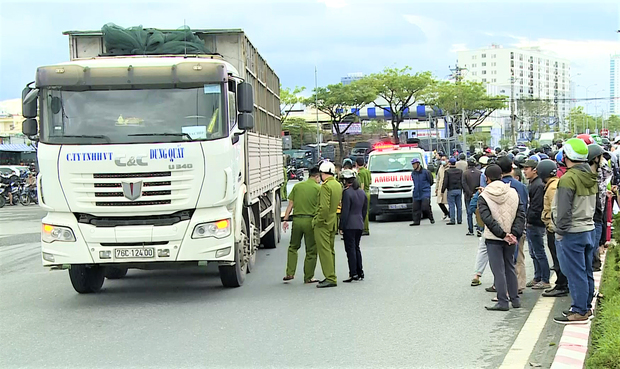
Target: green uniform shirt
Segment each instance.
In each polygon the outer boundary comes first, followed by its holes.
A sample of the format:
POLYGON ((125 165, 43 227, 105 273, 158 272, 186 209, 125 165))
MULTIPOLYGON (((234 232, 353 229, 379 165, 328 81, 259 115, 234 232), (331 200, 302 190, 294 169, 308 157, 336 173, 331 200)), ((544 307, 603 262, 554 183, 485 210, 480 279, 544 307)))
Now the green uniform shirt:
POLYGON ((329 177, 322 184, 319 194, 318 209, 314 219, 313 226, 324 227, 335 231, 337 228, 337 209, 340 204, 342 196, 342 186, 333 177, 329 177))
POLYGON ((358 181, 363 187, 364 191, 368 193, 371 183, 371 174, 369 170, 364 167, 361 167, 358 172, 358 181))
POLYGON ((317 210, 318 198, 321 186, 317 184, 313 178, 310 178, 305 181, 295 184, 288 197, 289 200, 293 201, 293 206, 294 208, 293 215, 315 215, 317 210))

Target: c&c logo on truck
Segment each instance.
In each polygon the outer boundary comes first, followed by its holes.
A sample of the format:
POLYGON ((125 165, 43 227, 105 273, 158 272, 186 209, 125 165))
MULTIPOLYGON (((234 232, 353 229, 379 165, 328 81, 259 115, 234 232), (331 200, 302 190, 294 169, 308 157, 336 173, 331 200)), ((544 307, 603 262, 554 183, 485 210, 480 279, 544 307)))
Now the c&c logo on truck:
POLYGON ((116 165, 121 167, 130 166, 148 166, 148 163, 144 160, 146 160, 146 156, 141 156, 133 157, 133 156, 126 160, 126 156, 124 155, 116 158, 115 159, 115 163, 116 165))

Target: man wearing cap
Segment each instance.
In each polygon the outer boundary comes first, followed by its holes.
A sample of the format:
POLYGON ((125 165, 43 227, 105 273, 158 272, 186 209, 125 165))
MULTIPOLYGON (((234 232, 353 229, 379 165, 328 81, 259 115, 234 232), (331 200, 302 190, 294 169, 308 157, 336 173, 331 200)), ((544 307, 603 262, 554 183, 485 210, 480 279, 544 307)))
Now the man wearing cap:
POLYGON ((462 224, 462 181, 463 173, 460 169, 456 168, 456 158, 449 158, 449 168, 445 173, 443 180, 442 192, 446 192, 447 190, 450 218, 448 225, 462 224), (455 215, 456 217, 456 223, 455 220, 455 215))
POLYGON ((568 279, 572 305, 569 310, 563 311, 561 316, 555 317, 554 321, 563 324, 586 324, 592 314, 591 308, 594 291, 594 280, 592 266, 594 247, 595 229, 593 217, 597 206, 597 194, 598 190, 597 175, 593 173, 588 163, 588 148, 582 140, 574 138, 566 141, 563 147, 566 163, 568 170, 559 180, 555 197, 552 204, 552 221, 555 227, 556 241, 556 246, 562 271, 568 279))
POLYGON ((536 169, 539 161, 536 156, 531 156, 523 165, 523 171, 529 182, 528 190, 529 194, 529 204, 526 215, 527 225, 526 235, 528 242, 530 255, 533 261, 535 271, 533 280, 527 283, 526 286, 535 289, 543 290, 551 288, 550 282, 550 270, 547 257, 544 246, 544 238, 546 234, 545 226, 542 220, 542 212, 544 208, 544 198, 545 186, 542 180, 538 175, 536 169))
POLYGON ((433 183, 432 175, 428 170, 423 168, 418 158, 414 158, 411 162, 413 167, 413 170, 411 175, 414 187, 413 192, 413 220, 410 226, 415 226, 420 225, 420 221, 424 212, 427 212, 431 224, 435 223, 430 205, 431 193, 431 187, 433 183))
POLYGON ((319 282, 314 278, 317 260, 317 253, 314 232, 312 228, 312 221, 317 208, 318 199, 320 188, 320 177, 318 168, 314 167, 309 169, 309 178, 305 181, 295 184, 288 198, 289 202, 284 217, 282 227, 285 232, 288 228, 288 221, 292 210, 293 212, 293 218, 290 242, 288 251, 286 275, 282 280, 287 281, 294 279, 297 266, 298 256, 298 251, 301 246, 302 237, 304 239, 306 252, 304 266, 304 283, 312 283, 319 282))
POLYGON ((319 192, 317 212, 312 222, 319 259, 325 280, 321 281, 317 286, 318 288, 333 287, 337 287, 337 279, 335 271, 335 255, 334 240, 337 229, 337 209, 340 204, 342 195, 342 186, 334 179, 335 171, 335 167, 333 163, 329 162, 324 162, 320 165, 319 169, 323 183, 319 192))

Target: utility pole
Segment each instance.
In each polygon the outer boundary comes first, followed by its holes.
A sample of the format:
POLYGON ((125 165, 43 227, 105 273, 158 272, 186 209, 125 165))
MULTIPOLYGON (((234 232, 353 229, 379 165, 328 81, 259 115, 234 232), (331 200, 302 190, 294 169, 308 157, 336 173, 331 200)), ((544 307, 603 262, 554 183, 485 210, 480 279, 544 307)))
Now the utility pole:
POLYGON ((511 76, 511 91, 510 104, 511 133, 511 137, 512 141, 515 146, 517 141, 516 136, 516 116, 515 112, 514 91, 514 76, 515 75, 511 76))
POLYGON ((315 65, 315 103, 316 113, 317 135, 317 165, 321 158, 321 138, 319 118, 318 101, 318 75, 317 68, 315 65))
MULTIPOLYGON (((451 76, 455 81, 456 84, 460 83, 463 79, 463 72, 468 69, 464 67, 459 67, 458 63, 457 61, 454 68, 448 67, 451 72, 451 76)), ((464 110, 463 106, 462 106, 461 129, 463 144, 461 150, 462 152, 466 152, 466 145, 465 120, 464 122, 465 117, 464 110)), ((455 110, 455 122, 456 120, 456 116, 458 116, 458 112, 455 110)), ((455 146, 458 141, 458 135, 455 139, 455 146)), ((456 127, 452 126, 455 130, 456 131, 456 127)), ((462 101, 461 105, 463 105, 462 101)))

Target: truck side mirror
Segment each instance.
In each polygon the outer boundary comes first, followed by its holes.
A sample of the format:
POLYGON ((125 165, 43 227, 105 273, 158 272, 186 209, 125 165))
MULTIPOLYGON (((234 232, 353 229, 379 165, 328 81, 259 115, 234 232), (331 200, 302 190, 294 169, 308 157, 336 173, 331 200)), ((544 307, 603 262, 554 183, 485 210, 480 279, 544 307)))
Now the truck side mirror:
POLYGON ((254 108, 253 95, 253 88, 251 84, 245 82, 237 85, 237 108, 240 113, 253 113, 254 108))
POLYGON ((37 120, 33 118, 30 118, 25 120, 22 124, 22 133, 28 137, 37 135, 38 131, 38 125, 37 120))
POLYGON ((238 128, 245 131, 250 130, 254 128, 254 122, 253 115, 249 113, 240 113, 238 117, 238 128))
POLYGON ((29 87, 27 87, 22 90, 22 116, 26 118, 36 118, 38 113, 38 106, 37 101, 39 89, 32 89, 29 87))

